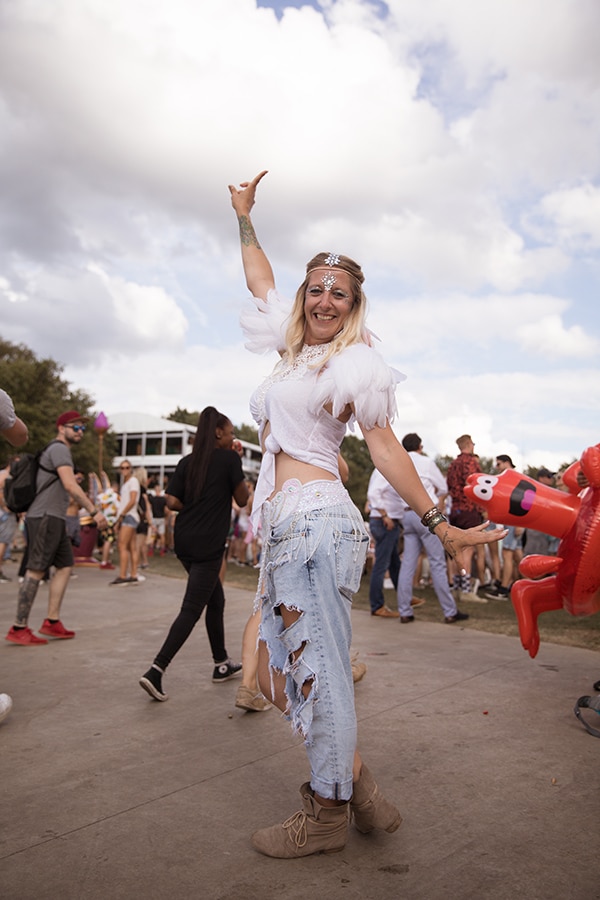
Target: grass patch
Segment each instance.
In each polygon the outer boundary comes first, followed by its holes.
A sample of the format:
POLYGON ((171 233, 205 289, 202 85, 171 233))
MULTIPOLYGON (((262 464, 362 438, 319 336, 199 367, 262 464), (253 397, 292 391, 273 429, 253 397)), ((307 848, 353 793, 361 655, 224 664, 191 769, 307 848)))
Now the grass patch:
MULTIPOLYGON (((562 610, 542 614, 537 620, 541 641, 600 651, 600 616, 575 617, 562 610)), ((464 602, 461 606, 461 610, 469 613, 470 619, 460 625, 475 630, 518 637, 519 633, 515 614, 511 602, 490 599, 487 603, 464 602)), ((226 584, 253 592, 257 587, 258 571, 250 567, 227 564, 226 584)), ((425 599, 426 603, 414 611, 420 621, 443 622, 443 613, 432 588, 414 590, 414 595, 425 599)), ((186 578, 186 572, 175 556, 170 555, 163 557, 153 557, 150 561, 150 571, 167 577, 186 578)), ((369 577, 364 575, 360 588, 354 598, 354 608, 369 610, 369 577)), ((395 591, 384 590, 385 603, 391 608, 396 608, 395 591)))

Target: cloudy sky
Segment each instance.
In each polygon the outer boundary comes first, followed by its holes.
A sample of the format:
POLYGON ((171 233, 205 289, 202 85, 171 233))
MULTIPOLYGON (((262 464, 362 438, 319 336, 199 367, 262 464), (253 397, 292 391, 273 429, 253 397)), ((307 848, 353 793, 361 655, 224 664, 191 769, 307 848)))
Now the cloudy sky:
POLYGON ((327 0, 310 2, 235 0, 3 0, 0 14, 0 335, 60 361, 72 385, 90 392, 105 415, 132 410, 164 415, 179 406, 195 410, 214 403, 237 423, 249 422, 248 395, 275 360, 246 352, 238 326, 239 306, 245 295, 234 217, 227 188, 267 168, 253 215, 259 238, 272 261, 281 292, 293 295, 309 258, 321 249, 342 252, 359 259, 365 272, 371 327, 382 339, 381 352, 409 378, 398 389, 398 434, 418 430, 429 454, 457 452, 453 439, 467 430, 483 456, 508 451, 518 465, 559 465, 600 440, 600 139, 600 4, 595 0, 327 0))

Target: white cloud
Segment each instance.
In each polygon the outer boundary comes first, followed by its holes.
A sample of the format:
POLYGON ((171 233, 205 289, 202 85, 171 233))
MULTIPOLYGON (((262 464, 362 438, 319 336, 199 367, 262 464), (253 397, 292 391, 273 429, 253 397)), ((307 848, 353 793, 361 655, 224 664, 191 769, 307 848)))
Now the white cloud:
POLYGON ((550 355, 556 358, 567 357, 582 358, 597 357, 600 352, 600 340, 585 333, 582 327, 577 325, 566 329, 559 316, 545 315, 539 321, 517 326, 516 335, 524 350, 538 354, 550 355))
POLYGON ((408 432, 417 431, 423 439, 426 452, 430 455, 457 455, 455 439, 463 433, 470 433, 476 444, 476 452, 485 457, 492 457, 499 453, 509 453, 518 468, 546 465, 554 468, 579 456, 586 447, 598 443, 597 411, 600 406, 600 373, 599 369, 573 370, 555 367, 551 372, 532 373, 524 370, 468 377, 458 372, 443 379, 429 379, 425 376, 411 378, 397 390, 399 413, 394 428, 399 437, 408 432), (565 420, 570 422, 569 428, 565 429, 565 420))
POLYGON ((529 353, 558 357, 581 359, 593 357, 600 349, 600 340, 579 325, 567 326, 564 319, 572 310, 573 304, 564 298, 535 293, 474 295, 453 293, 427 295, 374 303, 370 318, 372 330, 383 340, 383 353, 401 369, 408 364, 418 364, 424 360, 429 371, 437 374, 446 372, 449 366, 459 363, 468 370, 471 358, 475 358, 478 367, 482 361, 475 353, 488 354, 502 353, 518 367, 529 353))
POLYGON ((26 302, 27 298, 23 293, 13 290, 9 281, 5 277, 0 277, 0 298, 2 302, 15 303, 21 303, 26 302))
POLYGON ((112 413, 136 410, 165 417, 177 407, 198 411, 208 405, 215 405, 231 418, 235 424, 252 423, 248 407, 251 392, 271 370, 277 357, 270 359, 249 354, 240 341, 220 348, 197 344, 186 347, 176 357, 159 344, 152 350, 134 356, 123 353, 105 358, 93 367, 84 363, 66 367, 65 375, 72 382, 83 385, 95 396, 98 409, 102 409, 110 420, 112 413))
POLYGON ((133 356, 159 344, 175 352, 182 347, 187 327, 185 316, 173 298, 160 286, 141 285, 120 277, 109 276, 97 265, 89 264, 84 271, 77 269, 42 270, 29 276, 17 292, 6 278, 0 284, 0 304, 3 336, 11 341, 28 343, 37 353, 55 358, 60 362, 87 360, 94 363, 125 351, 133 356))
POLYGON ((575 251, 579 249, 591 251, 600 248, 600 188, 588 183, 578 187, 554 191, 544 196, 534 212, 541 220, 542 224, 538 227, 532 226, 531 230, 540 234, 549 241, 555 238, 560 245, 575 251), (547 225, 544 229, 544 219, 547 225))
POLYGON ((112 303, 113 313, 119 325, 134 342, 138 338, 145 344, 159 342, 167 347, 180 345, 187 329, 186 319, 176 303, 162 287, 136 284, 117 277, 110 277, 96 265, 89 265, 89 271, 98 276, 106 290, 112 303))

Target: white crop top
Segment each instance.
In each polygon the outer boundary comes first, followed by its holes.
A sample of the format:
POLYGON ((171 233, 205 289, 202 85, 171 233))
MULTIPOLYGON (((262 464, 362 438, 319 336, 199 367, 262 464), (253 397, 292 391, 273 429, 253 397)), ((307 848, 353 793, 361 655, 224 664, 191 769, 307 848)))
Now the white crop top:
MULTIPOLYGON (((349 424, 356 420, 367 429, 379 424, 382 428, 396 413, 395 385, 405 377, 389 367, 378 353, 366 344, 354 344, 330 359, 324 368, 319 368, 319 360, 327 353, 328 345, 305 346, 293 363, 289 364, 284 357, 251 397, 250 411, 259 428, 261 443, 266 423, 270 426, 253 502, 252 521, 255 534, 260 520, 260 507, 273 491, 275 484, 275 455, 281 450, 293 458, 319 467, 339 478, 338 451, 346 431, 346 424, 337 418, 351 402, 356 412, 349 424), (332 413, 324 409, 325 404, 332 404, 332 413)), ((267 302, 253 297, 246 306, 240 320, 246 339, 246 347, 254 352, 281 351, 285 348, 285 331, 291 304, 282 302, 274 290, 268 292, 267 302)))

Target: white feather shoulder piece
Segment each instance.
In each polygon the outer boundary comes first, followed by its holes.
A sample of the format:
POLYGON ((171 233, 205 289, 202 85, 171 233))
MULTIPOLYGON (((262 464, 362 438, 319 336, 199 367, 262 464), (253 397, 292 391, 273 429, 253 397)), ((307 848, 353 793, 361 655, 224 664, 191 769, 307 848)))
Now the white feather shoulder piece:
POLYGON ((274 350, 280 352, 285 349, 285 334, 287 326, 287 321, 292 309, 292 303, 280 297, 275 288, 268 291, 266 301, 260 298, 252 297, 245 300, 240 319, 240 324, 246 339, 245 347, 253 353, 266 353, 274 350))
POLYGON ((337 418, 348 404, 353 404, 355 412, 354 418, 368 429, 378 425, 383 428, 388 420, 392 421, 397 411, 395 392, 396 385, 407 377, 390 367, 375 349, 365 344, 354 344, 330 359, 316 381, 312 403, 315 411, 327 403, 332 403, 332 415, 337 418))

